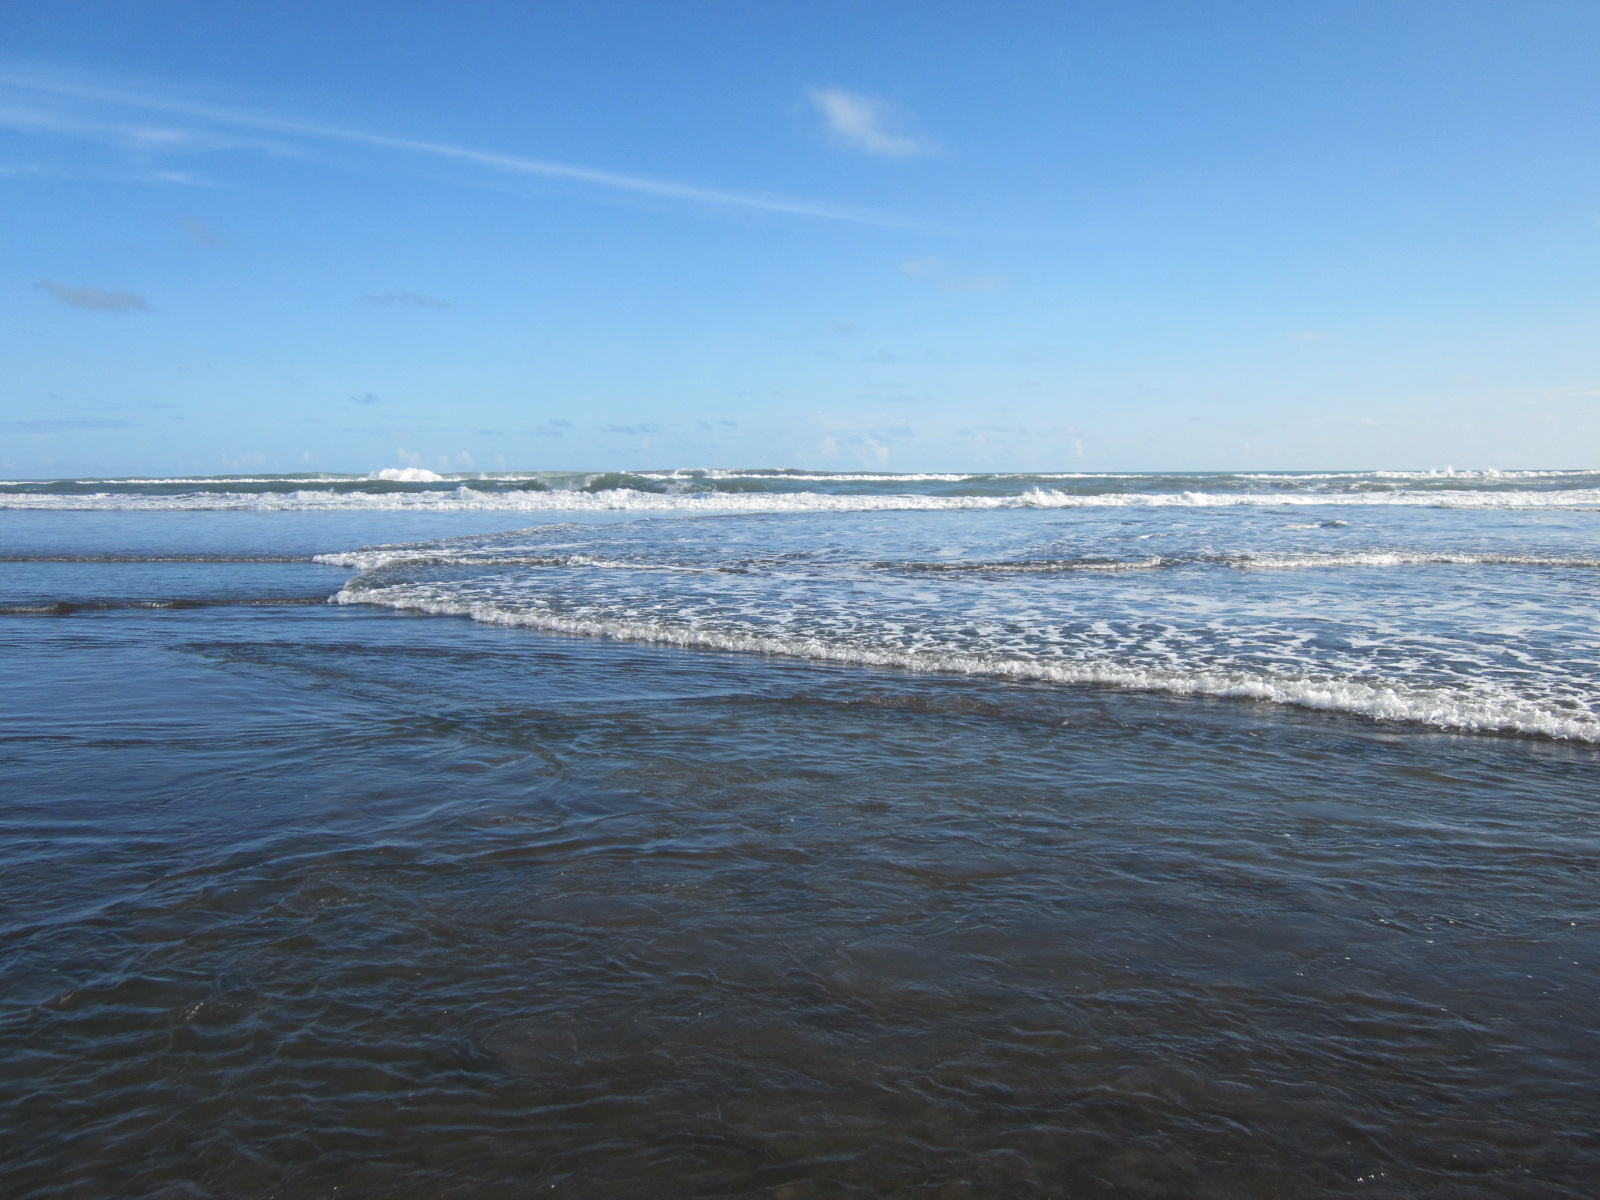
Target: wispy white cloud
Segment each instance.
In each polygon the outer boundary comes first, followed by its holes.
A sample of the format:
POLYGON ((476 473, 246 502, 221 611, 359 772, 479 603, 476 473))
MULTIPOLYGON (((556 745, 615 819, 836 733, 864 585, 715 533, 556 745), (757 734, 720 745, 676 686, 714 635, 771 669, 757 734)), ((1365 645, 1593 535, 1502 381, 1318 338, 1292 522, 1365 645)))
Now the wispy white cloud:
POLYGON ((148 309, 148 305, 142 297, 130 292, 105 290, 92 287, 72 287, 49 280, 41 280, 34 286, 53 295, 66 305, 93 311, 108 312, 130 312, 148 309))
POLYGON ((731 191, 422 139, 391 136, 338 125, 282 117, 273 114, 111 86, 74 76, 0 70, 0 87, 22 102, 8 105, 0 94, 0 125, 36 133, 119 141, 147 153, 196 148, 198 132, 152 125, 152 118, 197 122, 216 130, 333 142, 457 162, 507 174, 562 180, 594 187, 730 210, 753 211, 913 230, 932 230, 928 225, 885 214, 819 200, 760 192, 731 191), (51 104, 91 108, 91 119, 51 109, 51 104))
POLYGON ((812 88, 808 94, 812 105, 823 118, 830 140, 843 147, 881 157, 905 158, 938 153, 942 148, 935 140, 909 133, 904 129, 904 118, 895 108, 881 98, 837 87, 812 88))
MULTIPOLYGON (((303 157, 291 143, 222 127, 179 129, 151 123, 151 108, 109 92, 52 83, 49 79, 9 74, 0 69, 0 127, 40 139, 52 137, 101 145, 121 151, 143 164, 176 154, 190 155, 220 150, 247 150, 287 157, 303 157)), ((150 172, 149 177, 188 182, 183 172, 150 172)))

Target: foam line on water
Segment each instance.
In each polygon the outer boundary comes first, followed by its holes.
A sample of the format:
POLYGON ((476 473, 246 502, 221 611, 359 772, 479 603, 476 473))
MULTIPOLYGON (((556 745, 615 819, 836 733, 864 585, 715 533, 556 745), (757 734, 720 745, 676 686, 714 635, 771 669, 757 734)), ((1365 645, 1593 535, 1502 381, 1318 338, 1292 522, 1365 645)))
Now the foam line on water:
POLYGON ((365 571, 394 566, 425 567, 471 566, 476 567, 568 567, 685 573, 706 573, 741 569, 738 563, 694 565, 634 560, 615 560, 585 554, 553 555, 507 553, 458 553, 400 548, 372 548, 355 551, 335 552, 317 555, 310 562, 365 571))
POLYGON ((1437 565, 1550 567, 1555 568, 1600 569, 1600 558, 1482 553, 1375 551, 1365 552, 1296 554, 1261 552, 1162 557, 1156 556, 1129 560, 1086 558, 975 562, 953 561, 875 562, 869 565, 877 569, 936 574, 1021 574, 1084 571, 1114 572, 1208 565, 1245 569, 1285 570, 1354 567, 1372 568, 1437 565))
POLYGON ((1371 551, 1361 552, 1309 554, 1268 553, 1264 552, 1216 556, 1211 560, 1220 564, 1249 569, 1311 569, 1329 567, 1373 567, 1447 565, 1517 566, 1590 569, 1600 568, 1600 558, 1593 557, 1460 552, 1371 551))
MULTIPOLYGON (((1242 569, 1285 570, 1351 567, 1372 568, 1438 565, 1600 569, 1600 557, 1502 554, 1461 552, 1359 551, 1355 552, 1302 554, 1270 553, 1215 554, 1124 559, 1097 557, 1003 561, 908 561, 832 562, 826 565, 942 575, 1144 571, 1187 566, 1210 565, 1242 569)), ((392 546, 314 555, 312 562, 364 571, 393 566, 455 566, 586 567, 604 569, 698 572, 741 569, 746 565, 738 561, 701 565, 613 559, 578 553, 560 555, 498 551, 451 551, 431 546, 392 546)))

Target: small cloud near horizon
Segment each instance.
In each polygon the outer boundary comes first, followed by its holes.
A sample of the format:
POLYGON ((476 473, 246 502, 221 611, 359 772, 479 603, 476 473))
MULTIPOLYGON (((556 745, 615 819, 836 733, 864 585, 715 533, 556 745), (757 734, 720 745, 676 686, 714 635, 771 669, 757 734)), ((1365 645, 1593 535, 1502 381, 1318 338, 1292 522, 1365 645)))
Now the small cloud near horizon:
POLYGON ((811 88, 808 94, 812 105, 823 118, 830 140, 836 145, 880 157, 905 158, 939 153, 943 148, 936 141, 904 131, 901 115, 889 103, 878 97, 837 87, 811 88))
POLYGON ((36 283, 36 288, 49 292, 66 305, 91 311, 108 312, 128 312, 148 310, 149 306, 142 296, 129 292, 105 290, 91 287, 72 287, 49 280, 41 280, 36 283))
POLYGON ((368 392, 360 395, 350 395, 348 399, 356 403, 364 405, 369 405, 376 404, 381 402, 381 398, 372 392, 368 392))
POLYGON ((377 294, 369 293, 362 296, 362 300, 372 305, 388 307, 399 306, 423 309, 449 309, 450 303, 430 296, 404 291, 377 294))

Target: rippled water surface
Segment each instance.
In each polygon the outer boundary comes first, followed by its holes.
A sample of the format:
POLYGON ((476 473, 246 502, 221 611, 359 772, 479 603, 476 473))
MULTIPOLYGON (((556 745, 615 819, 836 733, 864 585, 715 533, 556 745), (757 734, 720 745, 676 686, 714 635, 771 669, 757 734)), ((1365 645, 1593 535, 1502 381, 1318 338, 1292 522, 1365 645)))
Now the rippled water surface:
POLYGON ((1596 925, 1600 802, 1594 755, 1596 519, 1580 504, 1506 509, 1289 505, 655 515, 624 509, 510 514, 490 510, 48 511, 1 513, 0 896, 0 1133, 8 1196, 1245 1196, 1588 1197, 1600 1164, 1596 925))

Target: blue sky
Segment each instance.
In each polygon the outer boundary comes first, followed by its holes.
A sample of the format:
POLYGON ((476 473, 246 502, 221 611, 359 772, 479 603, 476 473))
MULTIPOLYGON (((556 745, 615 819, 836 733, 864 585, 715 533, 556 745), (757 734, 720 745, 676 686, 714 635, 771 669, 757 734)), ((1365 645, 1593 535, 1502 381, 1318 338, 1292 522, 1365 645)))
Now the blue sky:
POLYGON ((1592 1, 939 3, 752 0, 424 3, 9 0, 0 19, 0 473, 19 477, 83 474, 749 466, 916 470, 1568 467, 1600 464, 1600 14, 1592 1))

